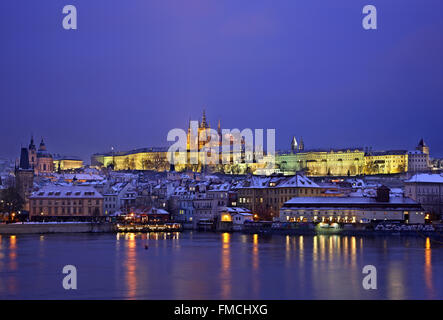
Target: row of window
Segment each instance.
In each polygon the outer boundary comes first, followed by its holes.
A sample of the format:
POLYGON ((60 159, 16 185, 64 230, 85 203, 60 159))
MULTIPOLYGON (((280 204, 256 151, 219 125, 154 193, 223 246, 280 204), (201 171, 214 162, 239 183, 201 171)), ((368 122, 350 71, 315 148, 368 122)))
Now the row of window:
MULTIPOLYGON (((274 188, 276 189, 271 189, 259 190, 258 189, 256 193, 263 194, 261 193, 270 194, 289 194, 296 195, 297 193, 302 194, 320 194, 321 190, 318 188, 294 188, 290 189, 280 188, 274 188)), ((239 194, 241 195, 248 194, 253 194, 254 189, 242 189, 244 190, 240 190, 239 194)))
POLYGON ((307 216, 326 215, 330 216, 333 215, 354 215, 358 214, 365 215, 372 215, 374 216, 378 214, 382 214, 387 215, 390 213, 397 214, 402 213, 406 214, 409 212, 405 211, 406 212, 400 211, 380 212, 379 211, 367 212, 344 211, 335 212, 321 211, 316 212, 314 211, 295 211, 287 212, 285 211, 286 214, 295 215, 307 216))
MULTIPOLYGON (((98 199, 94 201, 91 199, 86 199, 88 200, 80 201, 82 200, 74 201, 68 200, 66 201, 62 200, 61 203, 61 205, 66 205, 70 206, 72 202, 72 205, 90 205, 94 202, 97 206, 100 202, 98 199)), ((47 200, 47 204, 50 205, 54 204, 55 205, 60 205, 60 200, 56 200, 52 201, 53 200, 47 200)), ((31 203, 33 205, 43 205, 43 200, 32 200, 31 203)))
POLYGON ((84 214, 84 212, 86 212, 90 215, 94 213, 95 212, 99 212, 99 208, 97 207, 88 207, 87 209, 83 207, 71 207, 67 208, 63 207, 33 207, 31 211, 33 215, 41 215, 43 212, 43 215, 47 214, 48 215, 57 215, 70 214, 74 215, 79 214, 84 214))

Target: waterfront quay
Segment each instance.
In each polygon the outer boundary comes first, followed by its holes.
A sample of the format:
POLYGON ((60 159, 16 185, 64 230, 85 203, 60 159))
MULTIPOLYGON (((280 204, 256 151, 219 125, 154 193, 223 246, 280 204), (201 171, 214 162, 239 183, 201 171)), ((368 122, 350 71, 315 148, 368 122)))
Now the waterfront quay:
POLYGON ((27 234, 36 234, 59 233, 101 233, 114 232, 115 228, 114 224, 110 223, 102 223, 80 222, 47 222, 45 223, 18 223, 0 224, 0 234, 8 235, 27 234))
MULTIPOLYGON (((312 236, 319 235, 378 236, 405 236, 430 237, 443 240, 443 225, 412 225, 397 223, 359 224, 317 223, 290 223, 268 222, 264 221, 256 222, 251 221, 246 223, 240 228, 235 226, 231 223, 227 222, 223 222, 209 228, 199 229, 195 232, 229 233, 252 234, 299 235, 308 235, 312 236)), ((135 223, 87 222, 30 222, 26 223, 18 223, 0 224, 0 235, 33 234, 69 233, 144 233, 181 232, 185 230, 190 230, 189 225, 185 227, 181 223, 148 224, 135 223)))

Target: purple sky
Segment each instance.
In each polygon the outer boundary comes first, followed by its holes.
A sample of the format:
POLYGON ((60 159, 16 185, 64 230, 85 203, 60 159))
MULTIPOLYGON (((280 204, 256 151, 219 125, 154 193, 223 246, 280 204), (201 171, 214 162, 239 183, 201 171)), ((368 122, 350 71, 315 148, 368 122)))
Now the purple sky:
POLYGON ((276 128, 277 148, 289 148, 292 135, 302 136, 307 148, 372 146, 376 149, 413 149, 421 137, 425 138, 434 156, 443 156, 443 138, 441 126, 443 116, 443 1, 439 0, 258 0, 250 1, 228 0, 83 0, 44 0, 1 0, 0 5, 0 38, 2 42, 0 53, 0 157, 19 157, 20 144, 28 144, 31 132, 38 141, 42 135, 50 152, 79 156, 87 160, 92 153, 109 150, 113 146, 118 150, 150 146, 165 146, 168 131, 173 128, 187 128, 188 118, 197 119, 204 107, 212 126, 221 118, 223 128, 276 128), (364 31, 361 25, 362 9, 365 4, 375 4, 378 10, 378 31, 364 31), (62 29, 62 7, 68 4, 76 5, 78 12, 78 31, 62 29))

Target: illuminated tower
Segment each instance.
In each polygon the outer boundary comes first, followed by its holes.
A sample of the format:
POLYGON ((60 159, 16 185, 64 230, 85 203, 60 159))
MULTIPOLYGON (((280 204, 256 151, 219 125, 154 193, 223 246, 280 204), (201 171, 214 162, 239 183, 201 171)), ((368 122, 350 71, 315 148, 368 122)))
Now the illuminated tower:
POLYGON ((298 150, 297 151, 298 147, 298 144, 296 139, 295 136, 294 136, 291 143, 291 147, 292 153, 296 153, 298 150))
POLYGON ((299 151, 303 151, 304 149, 304 143, 302 137, 300 137, 300 138, 299 142, 300 140, 298 147, 299 151))

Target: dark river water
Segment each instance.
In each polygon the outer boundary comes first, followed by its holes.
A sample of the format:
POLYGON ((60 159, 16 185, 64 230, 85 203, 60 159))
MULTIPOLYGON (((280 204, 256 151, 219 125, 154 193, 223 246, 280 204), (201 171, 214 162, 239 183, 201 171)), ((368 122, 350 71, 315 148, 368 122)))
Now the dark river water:
POLYGON ((424 237, 361 237, 328 235, 312 236, 250 235, 186 232, 171 234, 63 234, 0 236, 0 299, 443 299, 443 244, 424 237), (377 271, 377 290, 365 290, 361 284, 365 275, 361 272, 365 265, 374 265, 377 271), (65 290, 61 284, 66 275, 61 272, 65 265, 74 265, 77 270, 77 290, 65 290))

